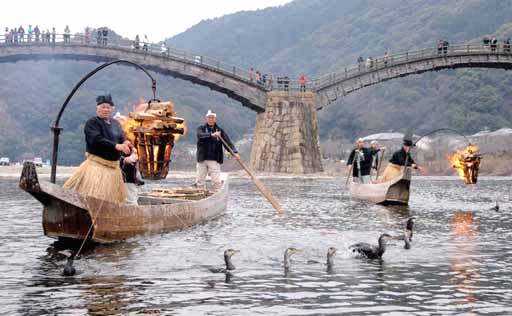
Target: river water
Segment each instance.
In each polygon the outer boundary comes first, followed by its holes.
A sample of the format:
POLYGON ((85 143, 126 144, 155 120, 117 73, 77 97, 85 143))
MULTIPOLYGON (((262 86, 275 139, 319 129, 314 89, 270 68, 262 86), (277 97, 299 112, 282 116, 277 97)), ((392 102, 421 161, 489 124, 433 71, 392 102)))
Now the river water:
MULTIPOLYGON (((59 245, 43 234, 41 223, 41 205, 18 188, 15 180, 0 179, 0 315, 132 315, 151 314, 176 315, 512 315, 512 225, 511 178, 481 178, 477 186, 469 187, 454 178, 423 178, 414 180, 410 205, 406 207, 384 207, 350 200, 342 179, 287 178, 264 180, 287 211, 284 216, 277 216, 248 179, 231 179, 229 206, 225 215, 217 220, 179 232, 137 238, 124 243, 88 248, 80 260, 74 263, 79 273, 74 277, 60 276, 66 259, 57 252, 59 245), (408 216, 415 216, 415 231, 411 250, 405 250, 399 241, 390 242, 382 261, 367 261, 351 257, 348 248, 351 244, 362 241, 376 243, 380 233, 400 234, 408 216), (207 266, 223 266, 223 251, 228 248, 240 249, 232 260, 237 268, 231 278, 209 272, 207 266), (283 251, 291 246, 301 249, 302 253, 293 256, 291 271, 286 275, 283 270, 283 251), (334 271, 327 273, 325 263, 326 250, 331 246, 338 248, 334 271), (490 210, 497 196, 501 200, 499 212, 490 210)), ((182 184, 192 182, 184 178, 167 182, 182 184)))

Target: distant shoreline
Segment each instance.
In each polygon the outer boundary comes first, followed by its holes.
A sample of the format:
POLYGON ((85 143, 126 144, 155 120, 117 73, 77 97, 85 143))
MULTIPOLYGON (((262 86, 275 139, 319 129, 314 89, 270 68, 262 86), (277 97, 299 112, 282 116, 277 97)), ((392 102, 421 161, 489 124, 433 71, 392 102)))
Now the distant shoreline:
MULTIPOLYGON (((347 174, 343 172, 324 171, 320 173, 306 174, 292 174, 278 173, 256 172, 258 178, 265 179, 291 179, 295 178, 300 179, 328 179, 339 178, 346 179, 347 174)), ((17 179, 21 176, 22 166, 0 166, 0 179, 17 179)), ((419 175, 414 175, 414 179, 421 180, 431 180, 435 181, 450 180, 457 180, 459 176, 453 175, 429 175, 425 176, 419 175)), ((182 171, 172 170, 167 177, 167 179, 180 179, 195 178, 196 174, 194 170, 182 171)), ((72 175, 77 167, 63 166, 59 166, 57 169, 57 179, 65 179, 72 175)), ((47 166, 38 168, 37 167, 38 177, 47 181, 50 177, 51 168, 47 166)), ((494 180, 498 179, 503 180, 512 180, 512 175, 497 176, 495 175, 480 175, 478 180, 494 180)), ((240 178, 248 178, 248 175, 242 170, 238 170, 234 171, 226 171, 232 179, 240 178)))

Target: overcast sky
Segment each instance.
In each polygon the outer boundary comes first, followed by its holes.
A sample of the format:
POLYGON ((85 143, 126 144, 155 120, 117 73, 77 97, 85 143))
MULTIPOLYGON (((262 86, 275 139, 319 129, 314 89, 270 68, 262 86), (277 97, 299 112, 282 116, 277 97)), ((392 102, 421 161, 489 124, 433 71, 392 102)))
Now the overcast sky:
POLYGON ((51 29, 54 25, 58 32, 62 32, 65 26, 69 25, 72 32, 81 31, 87 26, 94 27, 108 26, 121 35, 132 38, 138 33, 141 37, 146 33, 150 41, 156 42, 180 33, 204 19, 209 19, 244 10, 253 10, 282 5, 291 2, 291 0, 140 0, 136 1, 120 0, 92 0, 84 1, 62 0, 27 0, 17 1, 3 0, 0 5, 0 26, 2 34, 6 27, 12 28, 19 27, 21 23, 26 30, 30 23, 34 27, 37 23, 41 29, 51 29))

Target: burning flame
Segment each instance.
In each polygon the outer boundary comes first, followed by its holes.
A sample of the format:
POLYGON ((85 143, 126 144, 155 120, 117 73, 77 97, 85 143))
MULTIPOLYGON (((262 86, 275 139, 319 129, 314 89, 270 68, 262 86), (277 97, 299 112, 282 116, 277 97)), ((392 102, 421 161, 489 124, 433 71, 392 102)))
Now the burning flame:
POLYGON ((139 165, 142 175, 151 179, 164 179, 168 172, 171 153, 174 144, 187 130, 185 123, 183 119, 175 116, 172 102, 162 102, 158 101, 149 109, 146 103, 133 106, 133 111, 127 116, 117 113, 114 117, 120 123, 127 138, 139 152, 139 165))
MULTIPOLYGON (((468 147, 462 150, 457 150, 454 154, 448 155, 448 159, 449 159, 452 166, 457 172, 460 178, 467 184, 473 183, 470 178, 470 175, 468 174, 468 170, 472 169, 473 165, 478 162, 477 161, 475 158, 479 157, 479 150, 475 145, 469 145, 468 147)), ((478 159, 479 164, 479 158, 478 159)))

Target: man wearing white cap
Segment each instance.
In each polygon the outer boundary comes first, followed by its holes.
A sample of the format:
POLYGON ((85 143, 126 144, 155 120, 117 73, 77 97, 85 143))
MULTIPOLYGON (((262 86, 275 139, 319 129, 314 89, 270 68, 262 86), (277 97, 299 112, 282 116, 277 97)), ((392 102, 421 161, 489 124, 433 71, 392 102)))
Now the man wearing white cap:
POLYGON ((240 158, 236 149, 230 140, 226 132, 216 124, 216 114, 209 109, 206 115, 206 124, 199 126, 197 130, 197 170, 196 185, 199 187, 204 187, 207 174, 211 177, 215 189, 219 189, 222 184, 220 176, 220 166, 223 162, 224 153, 223 148, 223 144, 220 139, 221 136, 235 154, 234 158, 239 159, 240 158))
POLYGON ((356 148, 350 153, 349 158, 347 162, 347 166, 352 166, 352 176, 360 183, 370 183, 370 178, 371 168, 373 161, 372 155, 370 150, 365 147, 364 139, 360 138, 356 140, 356 148))

